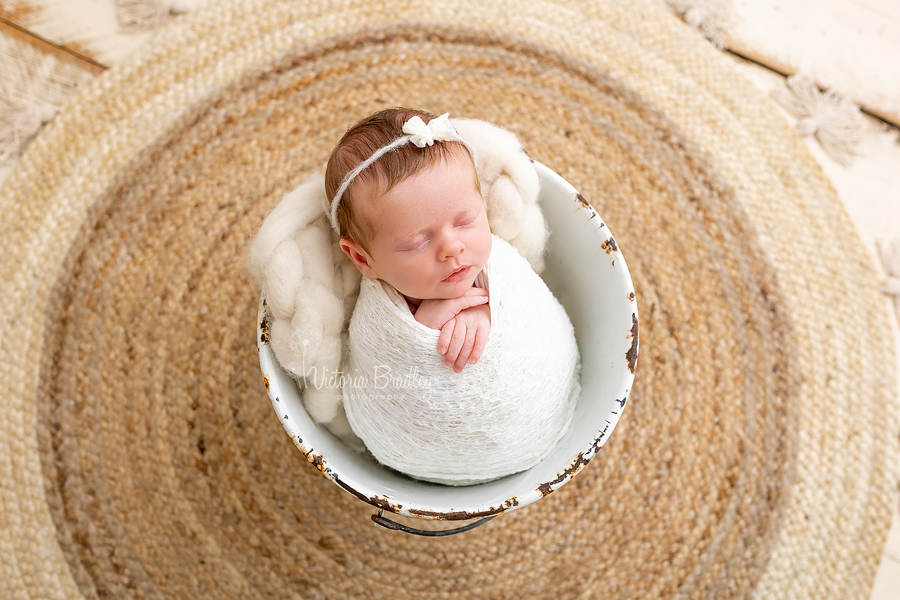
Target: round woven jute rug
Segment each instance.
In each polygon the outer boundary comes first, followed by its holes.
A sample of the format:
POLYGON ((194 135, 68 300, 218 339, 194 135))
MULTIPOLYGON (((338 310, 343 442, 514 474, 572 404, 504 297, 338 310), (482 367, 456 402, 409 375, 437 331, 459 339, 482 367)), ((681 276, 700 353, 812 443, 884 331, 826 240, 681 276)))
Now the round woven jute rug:
POLYGON ((744 598, 867 598, 889 524, 897 452, 893 340, 877 277, 834 191, 770 102, 736 74, 727 59, 654 2, 590 3, 505 0, 494 2, 234 0, 176 20, 130 62, 105 74, 67 106, 35 141, 2 191, 2 407, 0 419, 0 595, 7 598, 744 598), (641 318, 641 354, 630 404, 610 441, 572 482, 539 501, 459 535, 430 540, 376 528, 369 518, 375 510, 330 482, 295 449, 271 408, 257 362, 255 326, 258 295, 245 270, 245 248, 261 221, 284 194, 323 165, 333 144, 353 121, 374 110, 396 104, 488 120, 516 132, 531 155, 565 177, 595 206, 616 236, 634 278, 641 318))

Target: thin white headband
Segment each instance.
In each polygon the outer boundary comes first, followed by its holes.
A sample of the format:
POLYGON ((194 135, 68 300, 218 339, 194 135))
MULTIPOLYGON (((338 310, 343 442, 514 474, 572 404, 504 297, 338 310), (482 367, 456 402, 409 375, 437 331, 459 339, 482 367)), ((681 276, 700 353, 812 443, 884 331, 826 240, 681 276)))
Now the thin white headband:
POLYGON ((334 230, 339 232, 339 225, 337 221, 338 208, 342 197, 353 180, 363 171, 370 166, 386 153, 410 143, 420 148, 433 145, 434 141, 456 141, 465 145, 474 163, 475 159, 475 151, 466 141, 462 139, 449 121, 449 112, 434 118, 427 124, 418 116, 411 117, 403 126, 402 130, 405 135, 397 138, 390 143, 374 152, 371 156, 346 174, 331 203, 330 218, 331 224, 334 230))

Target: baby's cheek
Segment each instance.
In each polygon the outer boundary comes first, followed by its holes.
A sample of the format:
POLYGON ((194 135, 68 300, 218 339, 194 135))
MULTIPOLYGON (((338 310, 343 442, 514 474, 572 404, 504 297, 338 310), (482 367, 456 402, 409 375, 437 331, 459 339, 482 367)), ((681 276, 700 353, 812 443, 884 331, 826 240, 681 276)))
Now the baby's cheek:
POLYGON ((492 247, 492 239, 489 228, 483 240, 482 245, 481 257, 483 262, 482 264, 486 263, 490 255, 492 247))

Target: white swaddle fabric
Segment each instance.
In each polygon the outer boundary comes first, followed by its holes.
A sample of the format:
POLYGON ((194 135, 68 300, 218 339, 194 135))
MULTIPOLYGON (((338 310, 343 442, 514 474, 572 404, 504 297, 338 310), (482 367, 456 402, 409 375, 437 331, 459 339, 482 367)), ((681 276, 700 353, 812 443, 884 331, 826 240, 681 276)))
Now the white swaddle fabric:
POLYGON ((580 391, 579 377, 580 363, 573 327, 563 307, 523 257, 508 243, 494 235, 491 256, 485 268, 486 286, 490 294, 491 330, 484 353, 476 365, 467 365, 461 373, 454 372, 437 352, 438 331, 416 322, 404 298, 389 284, 364 279, 350 325, 350 369, 343 385, 344 406, 351 426, 379 462, 418 479, 452 485, 468 485, 490 480, 531 468, 551 450, 569 425, 580 391))

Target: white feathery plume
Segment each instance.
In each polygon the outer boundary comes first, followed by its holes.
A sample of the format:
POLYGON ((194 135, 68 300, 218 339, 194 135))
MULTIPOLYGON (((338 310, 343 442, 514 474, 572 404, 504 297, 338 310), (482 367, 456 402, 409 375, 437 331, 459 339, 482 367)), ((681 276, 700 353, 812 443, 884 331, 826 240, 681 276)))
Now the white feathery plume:
POLYGON ((121 29, 128 32, 135 32, 155 30, 162 26, 171 14, 182 14, 190 10, 183 0, 117 0, 117 16, 121 29))
POLYGON ((7 163, 17 156, 28 141, 56 114, 58 107, 47 103, 31 102, 18 94, 8 82, 0 82, 0 164, 7 163))
POLYGON ((802 136, 815 135, 825 152, 838 163, 847 166, 858 153, 857 149, 863 134, 863 121, 857 105, 841 96, 832 90, 822 92, 811 78, 803 74, 798 74, 787 78, 788 90, 780 89, 773 91, 773 97, 790 113, 799 120, 797 131, 802 136))
POLYGON ((893 297, 895 308, 900 318, 900 240, 895 240, 889 243, 881 241, 878 245, 879 254, 882 264, 887 276, 883 288, 883 292, 888 295, 893 297))
POLYGON ((672 11, 681 16, 689 24, 698 30, 718 48, 724 48, 724 38, 734 19, 734 13, 732 0, 665 0, 665 2, 672 11))

